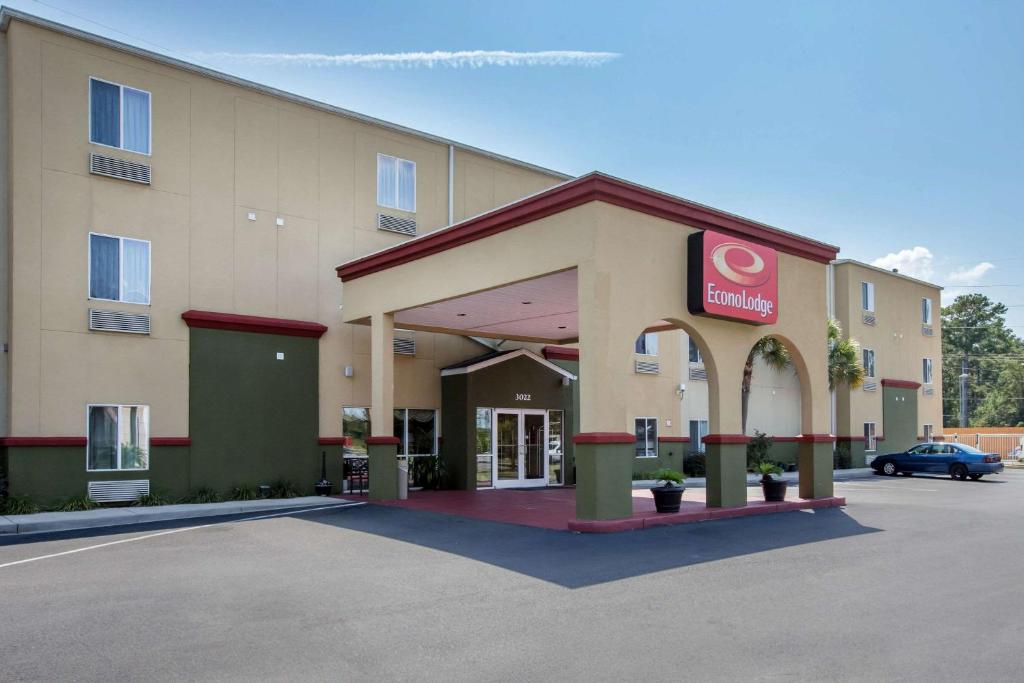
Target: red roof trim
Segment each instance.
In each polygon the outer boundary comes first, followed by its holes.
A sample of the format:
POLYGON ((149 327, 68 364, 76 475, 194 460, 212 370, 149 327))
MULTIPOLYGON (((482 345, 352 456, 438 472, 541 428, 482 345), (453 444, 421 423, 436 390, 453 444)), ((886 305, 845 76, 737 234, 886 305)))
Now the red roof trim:
POLYGON ((182 314, 182 318, 189 327, 214 329, 315 338, 321 337, 329 328, 319 323, 314 322, 223 313, 193 310, 189 310, 182 314))
POLYGON ((190 437, 150 437, 150 446, 190 446, 192 442, 190 437))
POLYGON ((831 434, 804 434, 797 437, 797 441, 801 443, 830 443, 835 442, 837 437, 831 434))
POLYGON ((548 360, 556 360, 579 361, 579 349, 575 348, 556 346, 543 346, 542 351, 543 357, 548 360))
POLYGON ((87 445, 87 437, 50 437, 0 437, 0 446, 17 447, 83 447, 87 445))
POLYGON ((907 380, 887 379, 882 379, 881 383, 883 387, 887 387, 909 389, 913 389, 915 390, 921 387, 921 383, 907 380))
POLYGON ((623 432, 592 432, 588 433, 580 433, 573 436, 572 441, 575 444, 630 444, 635 443, 636 439, 635 435, 623 432))
POLYGON ((708 434, 703 438, 703 442, 707 444, 736 444, 745 445, 751 440, 750 436, 739 434, 708 434))
POLYGON ((347 446, 351 446, 351 437, 319 437, 318 442, 319 445, 326 445, 347 446))
POLYGON ((821 263, 828 263, 838 255, 838 248, 715 209, 606 176, 594 173, 565 183, 495 210, 385 250, 353 260, 335 268, 340 279, 348 281, 437 253, 511 229, 592 201, 600 201, 702 229, 712 229, 821 263))
POLYGON ((660 436, 657 440, 662 443, 689 443, 691 438, 683 436, 660 436))
POLYGON ((372 436, 365 439, 365 443, 368 445, 400 445, 401 441, 398 437, 388 436, 372 436))

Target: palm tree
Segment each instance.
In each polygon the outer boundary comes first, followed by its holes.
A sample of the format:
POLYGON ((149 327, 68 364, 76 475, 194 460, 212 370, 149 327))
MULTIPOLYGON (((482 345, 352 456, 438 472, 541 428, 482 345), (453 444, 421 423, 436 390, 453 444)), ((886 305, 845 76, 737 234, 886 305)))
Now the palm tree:
POLYGON ((829 319, 827 330, 828 356, 828 375, 830 391, 834 391, 837 386, 844 384, 853 389, 860 387, 864 381, 865 372, 861 363, 860 352, 860 344, 855 340, 849 337, 844 338, 840 324, 834 319, 829 319))
POLYGON ((745 435, 749 408, 749 400, 755 359, 759 357, 768 367, 780 372, 790 366, 791 362, 789 352, 781 341, 773 337, 766 336, 761 338, 753 345, 745 363, 742 381, 741 396, 742 400, 741 407, 741 418, 742 430, 745 435))

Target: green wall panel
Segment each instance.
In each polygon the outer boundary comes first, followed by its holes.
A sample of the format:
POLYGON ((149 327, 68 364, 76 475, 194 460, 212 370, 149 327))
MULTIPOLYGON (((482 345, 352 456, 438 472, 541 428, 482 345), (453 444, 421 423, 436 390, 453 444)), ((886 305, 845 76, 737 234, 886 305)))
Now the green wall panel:
POLYGON ((884 444, 879 444, 879 452, 897 452, 906 450, 917 442, 918 429, 917 402, 918 390, 883 386, 883 419, 882 430, 878 433, 884 436, 884 444))

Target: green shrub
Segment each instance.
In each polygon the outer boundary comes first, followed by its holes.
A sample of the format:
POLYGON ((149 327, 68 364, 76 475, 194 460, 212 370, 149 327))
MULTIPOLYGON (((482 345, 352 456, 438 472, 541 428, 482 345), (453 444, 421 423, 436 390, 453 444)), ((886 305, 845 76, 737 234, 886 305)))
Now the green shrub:
POLYGON ((685 479, 684 474, 678 471, 666 468, 662 468, 655 472, 652 478, 657 481, 664 482, 665 487, 674 484, 681 484, 685 479))
POLYGON ((683 458, 683 471, 686 476, 695 477, 706 477, 706 457, 704 453, 696 452, 692 452, 683 458))
POLYGON ((238 501, 253 500, 259 498, 259 492, 255 487, 243 484, 232 488, 228 495, 230 500, 238 501))
POLYGON ((408 457, 411 485, 429 490, 438 490, 443 488, 447 475, 447 469, 444 459, 437 455, 422 456, 408 457))
POLYGON ((40 512, 41 508, 27 496, 10 496, 0 502, 0 514, 9 515, 13 515, 32 514, 40 512))
POLYGON ((52 509, 61 512, 84 511, 94 509, 100 505, 87 496, 81 495, 68 498, 63 502, 52 509))
POLYGON ((151 490, 150 493, 142 495, 131 504, 134 506, 161 506, 171 503, 160 491, 151 490))
POLYGON ((834 469, 848 469, 852 467, 852 457, 850 451, 850 445, 847 441, 842 443, 838 444, 834 453, 834 469))
POLYGON ((200 504, 220 502, 220 496, 218 492, 211 488, 207 487, 201 487, 191 492, 180 501, 183 503, 200 504))
POLYGON ((302 494, 298 488, 291 482, 282 478, 271 484, 270 498, 292 498, 301 496, 302 494))
POLYGON ((756 430, 754 435, 747 444, 746 448, 747 462, 747 468, 756 470, 758 463, 767 460, 767 454, 773 443, 773 439, 769 437, 763 432, 756 430))
POLYGON ((778 464, 767 460, 763 460, 756 464, 755 472, 764 475, 778 475, 782 474, 783 470, 778 464))

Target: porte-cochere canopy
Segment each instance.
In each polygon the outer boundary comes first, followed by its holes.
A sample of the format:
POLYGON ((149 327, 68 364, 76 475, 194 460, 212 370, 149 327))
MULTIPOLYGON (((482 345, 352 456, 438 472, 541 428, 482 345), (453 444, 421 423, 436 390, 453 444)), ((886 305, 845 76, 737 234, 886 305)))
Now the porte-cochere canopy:
MULTIPOLYGON (((801 383, 801 496, 831 495, 831 455, 825 326, 827 314, 826 266, 838 254, 836 247, 595 172, 487 213, 338 266, 337 274, 344 283, 343 321, 372 325, 372 425, 388 425, 392 408, 393 326, 455 334, 555 343, 580 343, 577 500, 580 516, 621 517, 622 504, 604 501, 629 495, 630 479, 603 459, 593 469, 583 465, 590 451, 629 451, 634 438, 626 393, 614 389, 631 367, 636 333, 652 326, 684 328, 702 349, 709 380, 708 505, 738 504, 745 485, 739 386, 747 353, 759 338, 768 334, 785 341, 801 383), (729 258, 732 251, 749 260, 732 263, 735 282, 759 283, 742 274, 762 269, 770 257, 774 323, 761 325, 693 313, 687 289, 704 286, 687 281, 696 268, 690 236, 699 234, 705 243, 724 244, 714 258, 729 258)), ((749 290, 731 294, 736 304, 754 311, 765 307, 749 290)), ((710 294, 726 301, 712 286, 710 294)))

